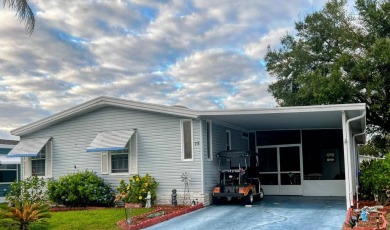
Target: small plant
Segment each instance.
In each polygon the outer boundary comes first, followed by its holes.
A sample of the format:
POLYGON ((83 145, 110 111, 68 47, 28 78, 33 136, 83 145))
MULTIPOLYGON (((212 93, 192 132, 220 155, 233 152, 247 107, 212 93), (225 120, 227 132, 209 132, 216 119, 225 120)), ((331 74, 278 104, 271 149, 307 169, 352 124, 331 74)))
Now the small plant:
POLYGON ((22 204, 21 204, 14 207, 9 207, 9 211, 4 214, 4 218, 9 218, 18 223, 19 229, 24 230, 25 230, 29 229, 29 225, 33 222, 43 222, 45 218, 50 218, 49 208, 48 205, 45 205, 40 203, 36 203, 32 204, 27 202, 22 204))
POLYGON ((120 184, 117 188, 118 193, 116 196, 116 200, 121 200, 127 203, 142 203, 144 206, 146 202, 146 197, 149 190, 151 194, 152 205, 156 199, 157 195, 156 194, 156 190, 158 186, 158 182, 152 177, 148 173, 143 177, 139 175, 135 175, 129 179, 127 184, 124 180, 120 180, 120 184))
POLYGON ((62 177, 60 177, 58 181, 54 180, 49 181, 48 186, 49 196, 50 200, 55 203, 73 207, 80 206, 78 207, 89 206, 112 206, 114 198, 113 192, 109 184, 107 184, 104 180, 93 173, 93 172, 86 170, 87 171, 73 173, 62 177))

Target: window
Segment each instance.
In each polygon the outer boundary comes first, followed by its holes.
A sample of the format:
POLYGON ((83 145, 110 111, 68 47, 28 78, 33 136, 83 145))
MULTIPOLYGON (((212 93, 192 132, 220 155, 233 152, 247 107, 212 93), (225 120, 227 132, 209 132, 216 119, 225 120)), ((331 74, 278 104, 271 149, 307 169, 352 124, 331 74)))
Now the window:
POLYGON ((44 177, 49 178, 52 176, 52 141, 47 141, 45 145, 40 149, 36 156, 32 157, 22 157, 22 172, 23 178, 27 178, 33 176, 40 176, 44 177))
POLYGON ((193 155, 192 142, 192 121, 190 120, 182 120, 181 122, 181 126, 182 152, 182 159, 185 160, 192 160, 193 155))
POLYGON ((109 151, 109 152, 111 159, 111 173, 129 173, 129 149, 127 148, 123 150, 111 151, 109 151))
POLYGON ((44 146, 37 155, 36 157, 31 157, 31 170, 32 168, 31 175, 34 176, 45 176, 45 165, 46 153, 46 149, 44 146))
POLYGON ((230 150, 232 149, 231 142, 231 132, 230 130, 226 130, 226 150, 230 150))
MULTIPOLYGON (((100 151, 101 155, 101 174, 106 175, 111 174, 132 175, 138 174, 137 146, 137 135, 134 131, 128 138, 127 143, 125 142, 120 145, 125 149, 115 150, 110 150, 100 151)), ((110 147, 110 149, 115 149, 114 147, 110 147)), ((105 140, 109 142, 109 139, 105 139, 105 140)))
POLYGON ((15 181, 16 179, 17 181, 17 165, 12 165, 13 164, 9 165, 0 165, 0 184, 3 183, 10 183, 15 181))
POLYGON ((206 133, 207 149, 207 158, 208 160, 212 160, 213 155, 212 154, 212 125, 211 121, 207 121, 206 124, 206 133))

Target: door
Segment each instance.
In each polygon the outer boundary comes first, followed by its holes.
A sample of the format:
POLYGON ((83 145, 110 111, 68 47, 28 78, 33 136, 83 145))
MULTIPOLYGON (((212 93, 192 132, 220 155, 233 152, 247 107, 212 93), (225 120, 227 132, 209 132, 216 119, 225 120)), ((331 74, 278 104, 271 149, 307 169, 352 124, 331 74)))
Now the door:
POLYGON ((270 195, 302 195, 302 165, 300 145, 290 145, 286 146, 282 145, 281 146, 263 147, 258 147, 259 159, 259 164, 260 178, 265 194, 270 195))

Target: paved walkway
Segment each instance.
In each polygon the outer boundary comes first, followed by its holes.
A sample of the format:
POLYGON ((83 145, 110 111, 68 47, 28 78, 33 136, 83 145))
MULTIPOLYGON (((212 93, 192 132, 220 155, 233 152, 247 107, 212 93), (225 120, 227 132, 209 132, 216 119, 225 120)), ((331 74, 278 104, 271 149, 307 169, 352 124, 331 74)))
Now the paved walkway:
POLYGON ((248 207, 238 204, 228 204, 216 206, 212 205, 202 209, 161 223, 148 228, 148 230, 167 229, 194 230, 224 229, 269 230, 332 230, 337 230, 341 228, 346 216, 346 206, 344 197, 312 197, 290 196, 265 196, 263 201, 255 203, 252 207, 248 207))

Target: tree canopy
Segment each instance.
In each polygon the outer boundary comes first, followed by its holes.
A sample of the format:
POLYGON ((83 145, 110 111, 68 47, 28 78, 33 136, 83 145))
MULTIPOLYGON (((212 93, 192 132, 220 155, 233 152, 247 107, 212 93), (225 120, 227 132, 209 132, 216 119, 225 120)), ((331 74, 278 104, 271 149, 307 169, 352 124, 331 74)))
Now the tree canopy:
POLYGON ((378 132, 383 134, 390 133, 390 2, 386 0, 355 0, 355 14, 348 13, 345 0, 331 0, 320 10, 305 16, 303 20, 295 23, 296 34, 287 34, 281 38, 281 44, 280 48, 273 49, 269 46, 265 58, 267 71, 276 78, 275 82, 269 86, 269 90, 276 99, 279 105, 286 106, 349 103, 366 103, 367 123, 370 127, 372 132, 378 132))
POLYGON ((34 14, 32 10, 28 4, 28 0, 3 0, 3 6, 11 9, 16 10, 16 15, 20 20, 21 22, 25 22, 25 32, 30 35, 33 33, 35 26, 35 18, 34 14))

